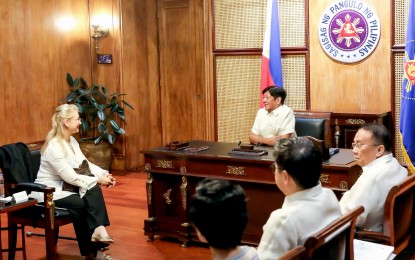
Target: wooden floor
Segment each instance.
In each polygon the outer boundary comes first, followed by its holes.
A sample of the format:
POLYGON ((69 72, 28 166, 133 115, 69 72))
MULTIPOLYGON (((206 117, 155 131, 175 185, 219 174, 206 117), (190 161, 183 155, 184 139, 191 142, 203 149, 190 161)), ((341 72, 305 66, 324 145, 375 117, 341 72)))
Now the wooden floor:
MULTIPOLYGON (((138 172, 131 172, 121 176, 117 175, 117 185, 109 189, 103 189, 105 199, 110 218, 111 226, 107 229, 110 235, 116 242, 110 246, 105 253, 111 255, 113 258, 122 260, 151 259, 211 259, 210 250, 205 246, 193 246, 183 249, 178 241, 169 241, 156 237, 155 242, 147 242, 143 230, 143 221, 147 216, 147 209, 145 188, 146 174, 138 172)), ((26 242, 28 259, 45 259, 46 254, 45 247, 44 238, 40 237, 27 237, 26 242)), ((80 256, 79 250, 76 241, 66 240, 59 240, 57 250, 60 259, 76 260, 85 258, 80 256)), ((75 237, 72 224, 61 227, 60 235, 75 237)), ((2 242, 3 248, 7 248, 7 232, 2 231, 2 242)), ((2 215, 2 226, 7 226, 7 219, 6 215, 2 215)), ((16 259, 23 259, 22 252, 16 252, 16 259)), ((26 231, 42 232, 27 226, 26 231)), ((7 253, 3 253, 3 258, 7 260, 7 253)))
MULTIPOLYGON (((116 175, 117 183, 115 187, 108 189, 103 189, 103 191, 111 223, 111 226, 107 229, 111 237, 116 241, 105 253, 110 255, 115 259, 123 260, 150 259, 195 259, 206 260, 211 259, 210 251, 205 245, 193 246, 182 248, 179 242, 174 240, 170 241, 164 238, 156 237, 155 242, 147 242, 143 230, 143 221, 147 216, 146 194, 145 190, 146 174, 139 172, 130 172, 125 175, 116 175)), ((84 258, 80 256, 79 250, 76 241, 66 240, 58 240, 57 251, 59 255, 57 259, 68 260, 79 260, 84 258)), ((28 260, 41 259, 45 259, 46 257, 44 238, 40 237, 26 237, 27 254, 28 260)), ((72 225, 66 225, 60 229, 60 235, 75 237, 72 225)), ((413 252, 404 252, 394 259, 405 260, 412 259, 413 252)), ((3 231, 1 236, 3 248, 7 248, 7 232, 3 231)), ((5 227, 7 223, 6 215, 2 215, 1 223, 5 227)), ((27 226, 26 231, 40 232, 43 230, 38 230, 27 226)), ((16 252, 16 259, 23 259, 22 252, 16 252)), ((2 258, 7 259, 7 254, 5 251, 2 258)))

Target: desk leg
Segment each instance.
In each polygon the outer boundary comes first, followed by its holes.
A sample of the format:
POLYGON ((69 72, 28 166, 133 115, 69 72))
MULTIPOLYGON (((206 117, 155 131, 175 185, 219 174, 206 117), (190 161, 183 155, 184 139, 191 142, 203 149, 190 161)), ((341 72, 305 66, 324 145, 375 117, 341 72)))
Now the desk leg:
POLYGON ((1 236, 2 238, 1 233, 1 213, 0 215, 0 252, 1 252, 0 256, 0 260, 4 259, 3 258, 3 252, 2 245, 2 241, 1 236))

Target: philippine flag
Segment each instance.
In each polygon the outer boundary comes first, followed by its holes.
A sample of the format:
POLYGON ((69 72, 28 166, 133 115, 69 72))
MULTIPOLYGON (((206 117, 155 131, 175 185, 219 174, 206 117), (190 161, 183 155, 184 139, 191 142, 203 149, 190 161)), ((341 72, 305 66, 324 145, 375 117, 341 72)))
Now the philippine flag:
MULTIPOLYGON (((267 9, 266 26, 264 38, 263 50, 262 55, 261 78, 261 91, 270 85, 274 85, 278 86, 283 87, 281 56, 280 35, 278 15, 278 0, 268 0, 267 9)), ((260 96, 261 103, 261 107, 263 107, 262 96, 262 92, 260 96)))

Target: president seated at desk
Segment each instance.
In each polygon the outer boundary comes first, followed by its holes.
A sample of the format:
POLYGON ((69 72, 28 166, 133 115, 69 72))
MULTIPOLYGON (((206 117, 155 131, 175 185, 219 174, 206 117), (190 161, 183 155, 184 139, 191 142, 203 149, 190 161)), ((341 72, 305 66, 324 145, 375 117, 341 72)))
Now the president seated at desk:
POLYGON ((284 88, 273 86, 269 86, 262 91, 263 97, 264 108, 259 109, 256 116, 251 132, 249 135, 249 141, 252 143, 259 143, 274 146, 276 139, 283 138, 296 137, 295 128, 295 119, 293 110, 284 104, 287 94, 284 88))

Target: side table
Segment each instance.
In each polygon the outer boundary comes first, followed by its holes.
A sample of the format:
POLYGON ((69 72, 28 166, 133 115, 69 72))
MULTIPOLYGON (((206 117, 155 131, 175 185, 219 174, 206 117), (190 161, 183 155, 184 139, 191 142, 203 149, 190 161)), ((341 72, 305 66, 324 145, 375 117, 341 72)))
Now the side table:
MULTIPOLYGON (((39 202, 35 199, 29 199, 28 201, 19 203, 9 202, 0 202, 0 229, 1 227, 1 214, 15 211, 21 209, 33 206, 37 204, 39 202)), ((8 252, 8 249, 2 249, 2 245, 1 234, 0 235, 0 251, 3 252, 8 252)), ((1 253, 0 256, 0 260, 4 259, 3 258, 1 253)))

